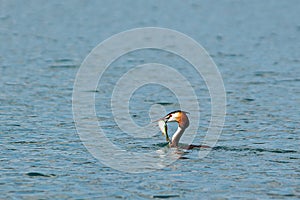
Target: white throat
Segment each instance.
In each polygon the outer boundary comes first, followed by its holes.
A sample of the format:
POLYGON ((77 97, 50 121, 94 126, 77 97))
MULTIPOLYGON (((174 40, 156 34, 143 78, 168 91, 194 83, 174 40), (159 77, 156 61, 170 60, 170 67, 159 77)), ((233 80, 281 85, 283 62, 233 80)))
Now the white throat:
POLYGON ((180 139, 183 134, 185 130, 186 129, 179 126, 178 127, 172 138, 172 140, 170 144, 170 147, 177 147, 180 139))

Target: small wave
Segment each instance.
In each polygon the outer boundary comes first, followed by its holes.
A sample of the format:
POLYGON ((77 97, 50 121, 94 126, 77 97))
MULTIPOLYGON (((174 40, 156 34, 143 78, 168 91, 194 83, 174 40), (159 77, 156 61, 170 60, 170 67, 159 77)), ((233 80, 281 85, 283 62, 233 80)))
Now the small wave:
POLYGON ((274 149, 255 148, 245 147, 232 147, 220 146, 216 146, 218 147, 213 147, 213 150, 217 150, 234 151, 241 152, 245 151, 256 152, 262 152, 279 153, 297 153, 297 151, 293 150, 274 149))
POLYGON ((153 198, 158 198, 162 199, 171 198, 180 197, 180 195, 172 194, 167 194, 165 195, 153 195, 153 198))
POLYGON ((53 174, 45 174, 38 172, 30 172, 26 173, 27 176, 34 177, 53 177, 57 175, 53 174))
POLYGON ((78 65, 70 64, 57 64, 55 65, 50 65, 49 67, 53 69, 60 68, 78 68, 79 66, 78 65))
POLYGON ((157 104, 164 106, 171 105, 175 104, 171 102, 158 102, 157 104))

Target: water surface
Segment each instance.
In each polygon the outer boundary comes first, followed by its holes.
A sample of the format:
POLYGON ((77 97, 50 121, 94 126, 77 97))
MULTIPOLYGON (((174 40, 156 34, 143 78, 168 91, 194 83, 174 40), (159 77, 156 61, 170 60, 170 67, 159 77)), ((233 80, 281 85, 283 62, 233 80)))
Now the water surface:
MULTIPOLYGON (((120 2, 100 1, 91 2, 81 1, 2 1, 0 8, 0 142, 0 199, 59 199, 118 198, 137 199, 160 198, 185 199, 300 199, 299 115, 300 111, 300 66, 300 44, 299 2, 291 0, 283 1, 220 1, 216 2, 202 1, 175 2, 153 1, 124 1, 120 2), (72 90, 76 74, 83 59, 97 44, 113 34, 132 28, 145 26, 157 26, 175 29, 189 35, 204 46, 217 64, 224 80, 227 96, 227 113, 225 126, 216 147, 203 159, 199 159, 197 150, 187 151, 179 160, 160 170, 149 173, 135 174, 117 171, 96 160, 86 149, 77 135, 72 115, 72 90)), ((109 133, 108 137, 115 143, 128 150, 134 152, 158 149, 165 139, 158 133, 152 137, 144 139, 122 134, 116 125, 109 109, 110 92, 115 79, 132 66, 149 62, 161 62, 175 67, 188 77, 193 77, 188 65, 182 60, 162 52, 137 52, 125 56, 113 63, 105 79, 100 82, 97 91, 86 91, 94 93, 97 100, 96 109, 99 120, 109 133)), ((167 111, 176 110, 178 105, 172 93, 157 86, 140 88, 133 97, 130 106, 133 118, 137 124, 146 123, 149 118, 145 113, 154 102, 164 106, 167 111)), ((204 82, 200 79, 191 80, 195 87, 201 104, 201 122, 193 144, 201 143, 210 120, 210 99, 204 82)))

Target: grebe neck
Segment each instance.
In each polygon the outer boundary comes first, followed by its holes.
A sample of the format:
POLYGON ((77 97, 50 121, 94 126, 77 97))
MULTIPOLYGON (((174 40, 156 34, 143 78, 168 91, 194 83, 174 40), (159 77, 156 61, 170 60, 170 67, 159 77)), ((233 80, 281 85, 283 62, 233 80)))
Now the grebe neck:
POLYGON ((172 140, 170 144, 170 147, 178 147, 178 145, 179 141, 185 130, 185 128, 178 126, 178 127, 172 138, 172 140))

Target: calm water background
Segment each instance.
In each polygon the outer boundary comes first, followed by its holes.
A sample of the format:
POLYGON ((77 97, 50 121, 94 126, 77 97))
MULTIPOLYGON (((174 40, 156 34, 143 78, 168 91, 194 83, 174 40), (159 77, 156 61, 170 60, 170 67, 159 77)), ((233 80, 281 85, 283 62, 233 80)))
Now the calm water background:
MULTIPOLYGON (((272 1, 161 1, 16 1, 0 0, 0 152, 0 199, 68 199, 105 198, 146 198, 233 199, 300 199, 300 158, 299 154, 300 88, 300 5, 298 0, 272 1), (185 152, 184 158, 161 170, 142 174, 133 174, 120 172, 108 167, 91 156, 79 139, 72 116, 72 90, 76 73, 83 59, 97 44, 112 35, 125 30, 145 26, 158 26, 178 30, 190 36, 203 45, 215 61, 223 77, 227 94, 227 113, 225 126, 217 145, 205 159, 199 159, 197 150, 185 152)), ((165 141, 158 133, 154 138, 136 139, 121 134, 103 100, 95 106, 101 123, 112 133, 109 137, 116 143, 132 151, 146 151, 165 141)), ((136 122, 142 124, 149 119, 144 114, 152 103, 164 105, 167 111, 177 109, 177 105, 171 93, 156 86, 152 88, 143 87, 132 99, 130 107, 136 122)), ((106 77, 116 77, 121 75, 122 70, 136 64, 158 61, 180 68, 183 62, 171 56, 156 52, 136 52, 115 62, 113 66, 121 70, 109 70, 106 77)), ((200 143, 205 134, 210 115, 209 98, 205 85, 202 80, 190 80, 200 84, 197 88, 202 110, 201 115, 202 121, 194 143, 200 143)), ((95 93, 98 100, 102 98, 109 100, 109 88, 113 86, 113 79, 107 79, 99 88, 95 93)))

